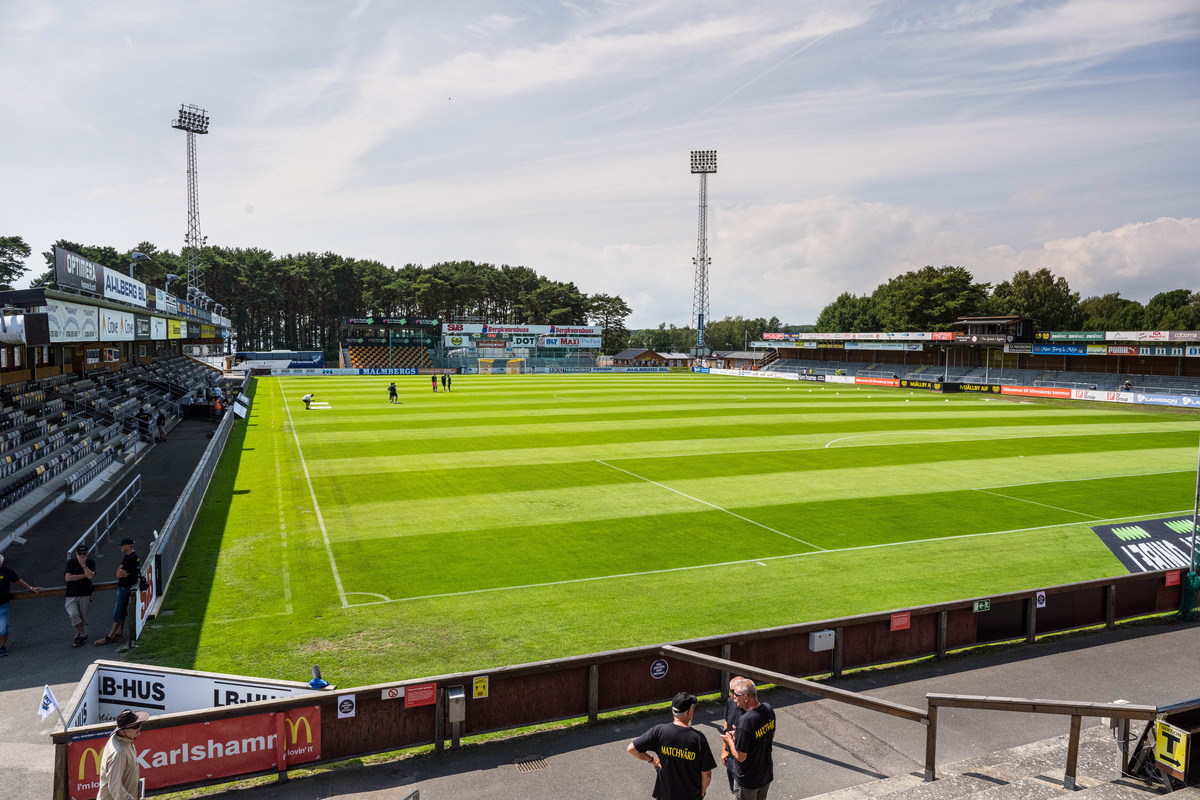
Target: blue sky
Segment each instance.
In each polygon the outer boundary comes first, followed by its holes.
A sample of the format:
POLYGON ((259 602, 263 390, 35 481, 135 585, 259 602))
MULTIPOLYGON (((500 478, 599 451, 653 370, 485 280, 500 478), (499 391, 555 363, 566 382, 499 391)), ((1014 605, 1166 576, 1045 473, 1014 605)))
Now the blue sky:
POLYGON ((186 229, 185 136, 169 126, 181 102, 208 109, 212 132, 198 139, 201 222, 211 244, 264 247, 277 253, 327 250, 395 265, 462 259, 523 265, 589 292, 619 293, 632 307, 631 327, 690 320, 696 242, 697 181, 687 168, 690 149, 717 149, 720 171, 708 181, 712 315, 777 316, 789 323, 808 323, 841 291, 868 292, 888 278, 926 264, 965 265, 980 280, 998 282, 1019 269, 1051 268, 1085 296, 1113 291, 1143 301, 1161 290, 1200 287, 1200 0, 817 2, 308 2, 78 3, 8 0, 0 6, 0 235, 21 235, 39 253, 58 238, 128 248, 145 239, 178 251, 186 229))

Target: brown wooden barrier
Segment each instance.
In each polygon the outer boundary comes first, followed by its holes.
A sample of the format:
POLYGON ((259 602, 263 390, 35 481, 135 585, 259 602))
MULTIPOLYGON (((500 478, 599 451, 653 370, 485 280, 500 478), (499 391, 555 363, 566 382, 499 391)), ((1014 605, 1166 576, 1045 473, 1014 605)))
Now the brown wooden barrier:
MULTIPOLYGON (((663 657, 657 645, 478 671, 160 716, 147 722, 147 730, 320 706, 320 754, 312 764, 433 743, 439 753, 450 732, 446 723, 446 691, 461 686, 465 691, 465 722, 455 734, 474 734, 587 716, 593 722, 601 712, 667 701, 679 691, 703 694, 728 690, 720 669, 676 657, 666 657, 667 674, 654 678, 650 667, 663 657), (436 705, 406 707, 404 700, 384 697, 423 684, 435 685, 436 705), (339 718, 338 702, 347 695, 355 695, 354 716, 339 718), (475 697, 475 678, 487 678, 486 696, 475 697)), ((992 596, 988 611, 972 610, 978 598, 669 643, 675 647, 789 676, 837 675, 846 669, 945 654, 949 650, 1008 640, 1035 640, 1036 635, 1098 625, 1113 626, 1117 620, 1174 610, 1180 601, 1180 585, 1166 585, 1167 576, 1182 578, 1180 570, 1137 574, 992 596), (810 632, 836 630, 836 644, 833 651, 811 652, 807 643, 810 632), (908 627, 892 630, 894 614, 907 614, 908 627), (1038 592, 1045 593, 1044 607, 1038 608, 1038 592)), ((112 726, 94 725, 52 735, 57 748, 55 798, 67 799, 67 744, 112 726)), ((267 761, 248 775, 276 771, 286 777, 286 753, 277 761, 267 761)), ((204 781, 155 788, 159 792, 230 780, 204 781)))

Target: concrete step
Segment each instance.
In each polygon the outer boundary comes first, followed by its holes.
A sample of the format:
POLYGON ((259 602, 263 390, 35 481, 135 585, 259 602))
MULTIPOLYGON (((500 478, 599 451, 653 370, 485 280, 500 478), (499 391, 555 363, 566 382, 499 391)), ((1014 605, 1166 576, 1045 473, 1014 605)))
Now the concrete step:
POLYGON ((899 775, 860 784, 820 795, 821 800, 865 800, 885 795, 915 786, 923 782, 923 776, 918 773, 904 773, 899 775))
POLYGON ((949 800, 971 796, 979 792, 997 785, 991 778, 969 774, 951 774, 933 782, 921 782, 905 788, 899 788, 884 794, 867 795, 874 798, 887 798, 887 800, 949 800))

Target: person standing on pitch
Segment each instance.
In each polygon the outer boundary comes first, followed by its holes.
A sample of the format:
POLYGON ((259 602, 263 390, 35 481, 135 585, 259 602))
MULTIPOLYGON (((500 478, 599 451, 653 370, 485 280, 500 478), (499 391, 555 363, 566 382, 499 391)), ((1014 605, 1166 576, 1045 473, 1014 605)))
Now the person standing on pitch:
POLYGON ((446 375, 446 390, 447 392, 451 390, 452 379, 452 375, 446 375))
MULTIPOLYGON (((724 716, 723 731, 732 732, 735 728, 743 713, 738 705, 735 684, 744 679, 739 676, 733 676, 730 681, 729 687, 730 695, 727 700, 724 716)), ((735 792, 734 778, 736 761, 730 753, 724 739, 722 739, 721 752, 721 761, 726 767, 730 791, 735 792)))
POLYGON ((394 381, 388 386, 389 396, 389 403, 398 403, 398 397, 397 388, 394 381))
POLYGON ((8 651, 6 646, 9 633, 9 610, 11 603, 11 588, 13 584, 21 585, 26 589, 35 593, 40 591, 42 587, 33 587, 19 577, 17 573, 10 567, 4 566, 4 556, 0 553, 0 657, 8 656, 8 651))
POLYGON ((431 375, 432 385, 432 390, 435 394, 437 392, 437 388, 438 382, 437 375, 431 375))
POLYGON ((672 701, 673 723, 656 725, 628 745, 627 750, 633 757, 651 764, 656 768, 656 780, 652 796, 658 800, 699 800, 705 796, 711 780, 711 772, 716 763, 705 736, 690 727, 694 717, 696 698, 685 692, 679 692, 672 701), (647 752, 652 750, 658 753, 658 758, 647 752))
POLYGON ((135 741, 141 731, 142 723, 150 717, 147 712, 124 709, 116 717, 116 728, 103 749, 100 762, 97 800, 137 800, 141 797, 139 785, 140 771, 135 741))
POLYGON ((742 714, 733 732, 727 731, 722 734, 722 740, 735 762, 733 796, 738 800, 766 800, 770 784, 773 780, 772 746, 776 725, 776 715, 769 705, 759 702, 755 685, 751 680, 743 678, 734 683, 734 694, 742 714))
POLYGON ((93 590, 92 580, 95 576, 96 561, 88 557, 88 547, 80 544, 66 562, 65 575, 65 609, 76 632, 72 645, 78 647, 87 642, 86 628, 88 620, 88 611, 93 590))
POLYGON ((443 391, 448 391, 448 382, 447 384, 448 379, 445 373, 441 377, 441 382, 443 391))

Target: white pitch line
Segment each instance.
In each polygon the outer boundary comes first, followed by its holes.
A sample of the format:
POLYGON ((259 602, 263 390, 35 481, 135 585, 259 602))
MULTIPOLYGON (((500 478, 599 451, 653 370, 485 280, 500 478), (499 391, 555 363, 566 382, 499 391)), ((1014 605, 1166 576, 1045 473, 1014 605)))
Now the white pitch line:
POLYGON ((657 482, 597 459, 597 462, 616 470, 657 486, 699 503, 703 504, 764 529, 819 550, 826 550, 819 546, 769 527, 760 523, 742 516, 716 505, 692 496, 657 482))
POLYGON ((279 385, 285 408, 287 413, 310 493, 329 560, 336 588, 343 608, 349 607, 338 569, 332 551, 330 541, 320 508, 318 504, 310 474, 300 445, 282 382, 279 385))
POLYGON ((275 468, 277 483, 277 497, 280 522, 280 531, 282 555, 282 575, 286 614, 293 613, 292 599, 290 581, 290 574, 287 545, 287 535, 279 454, 278 449, 278 437, 274 437, 275 468))
POLYGON ((993 489, 1014 488, 1035 485, 1039 485, 1100 480, 1106 480, 1176 474, 1187 472, 1190 476, 1192 469, 1143 473, 1076 478, 1072 479, 1058 479, 1051 481, 1036 481, 1027 483, 1011 484, 987 487, 980 487, 980 489, 993 489))
MULTIPOLYGON (((890 547, 910 546, 957 539, 993 536, 1058 528, 1081 523, 1065 523, 1008 530, 956 535, 826 550, 698 565, 547 582, 433 594, 355 604, 353 608, 389 603, 399 603, 489 593, 495 593, 618 579, 741 565, 788 559, 815 557, 832 554, 890 547)), ((1192 508, 1180 511, 1155 513, 1090 521, 1104 524, 1191 513, 1192 508)))
POLYGON ((976 488, 972 490, 1007 499, 1032 504, 1068 513, 1089 517, 1094 520, 1099 518, 1096 516, 1047 504, 1021 498, 1013 497, 984 489, 976 488))

